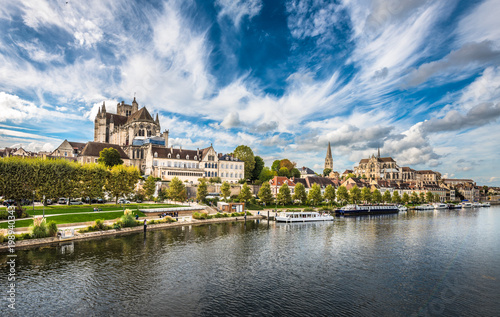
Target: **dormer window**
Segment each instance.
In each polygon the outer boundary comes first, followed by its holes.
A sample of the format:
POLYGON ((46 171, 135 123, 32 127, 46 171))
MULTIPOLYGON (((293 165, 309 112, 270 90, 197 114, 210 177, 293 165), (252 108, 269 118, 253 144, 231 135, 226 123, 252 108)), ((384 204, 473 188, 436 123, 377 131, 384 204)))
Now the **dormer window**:
POLYGON ((179 153, 178 155, 177 153, 176 158, 179 159, 180 157, 179 153))
POLYGON ((197 160, 197 156, 194 156, 194 160, 197 160))
POLYGON ((186 159, 189 160, 189 155, 186 155, 186 159))
POLYGON ((158 153, 156 151, 154 154, 155 159, 156 158, 158 157, 158 153))

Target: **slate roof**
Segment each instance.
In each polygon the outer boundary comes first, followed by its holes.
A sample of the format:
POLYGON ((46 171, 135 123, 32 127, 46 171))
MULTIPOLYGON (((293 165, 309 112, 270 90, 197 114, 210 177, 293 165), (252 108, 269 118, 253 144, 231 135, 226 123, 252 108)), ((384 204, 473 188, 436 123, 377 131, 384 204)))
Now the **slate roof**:
POLYGON ((168 158, 169 153, 171 155, 170 159, 177 159, 177 155, 179 155, 179 159, 186 160, 194 161, 198 161, 202 159, 199 156, 199 152, 196 150, 189 150, 177 148, 173 148, 157 147, 153 146, 152 149, 153 157, 156 151, 157 155, 158 153, 157 157, 160 158, 168 158), (196 155, 197 159, 194 159, 196 155))
POLYGON ((113 148, 117 150, 120 155, 121 160, 122 159, 129 159, 128 155, 127 155, 119 145, 106 143, 94 142, 88 142, 85 146, 80 154, 80 156, 92 156, 99 157, 99 154, 103 149, 108 148, 113 148))
POLYGON ((310 176, 303 178, 306 180, 307 184, 306 188, 307 187, 310 188, 315 184, 319 184, 321 188, 323 188, 329 185, 335 186, 333 185, 335 185, 333 181, 330 179, 326 177, 310 176))
POLYGON ((68 141, 68 142, 72 147, 74 149, 78 149, 80 151, 84 148, 86 144, 84 143, 78 142, 74 142, 68 141))
POLYGON ((143 122, 145 121, 150 122, 154 122, 153 118, 152 117, 145 107, 144 107, 130 115, 127 120, 127 123, 130 123, 135 121, 139 121, 143 122))
POLYGON ((315 172, 309 168, 307 167, 302 167, 300 170, 301 175, 315 174, 315 172))
POLYGON ((229 161, 242 162, 242 161, 235 157, 231 155, 227 154, 222 154, 224 155, 219 155, 219 161, 229 161))

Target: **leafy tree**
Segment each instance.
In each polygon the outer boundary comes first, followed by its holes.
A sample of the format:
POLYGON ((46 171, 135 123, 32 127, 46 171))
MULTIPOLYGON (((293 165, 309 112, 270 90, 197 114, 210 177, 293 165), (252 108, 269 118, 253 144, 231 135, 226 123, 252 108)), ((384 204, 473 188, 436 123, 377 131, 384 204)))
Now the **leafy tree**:
POLYGON ((392 200, 391 194, 389 190, 386 190, 383 195, 382 200, 386 203, 390 203, 392 200))
POLYGON ((278 172, 281 166, 280 165, 280 160, 275 160, 272 165, 271 168, 272 171, 278 172))
POLYGON ((168 195, 169 198, 175 201, 183 202, 187 199, 187 195, 185 186, 182 181, 178 178, 174 177, 170 183, 169 187, 167 191, 168 195))
POLYGON ((395 203, 399 204, 401 201, 401 197, 398 192, 399 191, 394 191, 392 198, 392 202, 395 203))
POLYGON ((358 187, 357 185, 354 185, 349 192, 349 195, 351 202, 355 204, 360 201, 361 197, 361 191, 358 187))
POLYGON ((241 191, 238 197, 241 200, 239 201, 244 201, 245 203, 250 199, 252 198, 252 193, 249 186, 246 183, 242 185, 241 191))
POLYGON ((259 179, 261 182, 262 183, 268 182, 270 180, 274 177, 274 175, 273 171, 268 168, 269 167, 264 167, 261 172, 259 176, 259 179))
POLYGON ((304 185, 301 183, 297 183, 295 186, 295 188, 293 196, 293 201, 298 200, 303 204, 305 204, 307 200, 307 196, 304 185))
POLYGON ((337 197, 340 202, 343 203, 347 202, 349 199, 349 194, 345 186, 341 185, 343 186, 339 186, 337 190, 337 197))
POLYGON ((226 181, 224 182, 223 182, 220 189, 221 189, 221 193, 225 201, 227 202, 227 197, 229 197, 231 195, 230 186, 228 182, 226 181))
POLYGON ((143 188, 145 192, 145 195, 151 200, 156 188, 156 182, 154 177, 150 175, 146 180, 143 185, 143 188))
POLYGON ((434 193, 434 201, 436 202, 440 202, 440 195, 436 193, 435 195, 434 193))
POLYGON ((323 171, 323 176, 328 176, 332 171, 333 170, 329 168, 325 168, 323 171))
POLYGON ((377 189, 375 189, 372 194, 372 201, 376 203, 381 203, 383 198, 382 199, 382 195, 381 192, 377 189))
POLYGON ((209 183, 213 184, 214 183, 222 183, 222 179, 221 178, 217 176, 218 177, 210 177, 209 179, 209 183))
POLYGON ((311 188, 309 191, 308 195, 308 199, 312 205, 316 205, 320 203, 322 201, 321 188, 319 184, 315 183, 311 188))
POLYGON ((365 203, 369 203, 370 202, 372 198, 372 194, 371 193, 370 188, 366 187, 363 187, 362 191, 361 189, 361 200, 367 202, 365 203))
POLYGON ((417 193, 413 191, 411 195, 410 199, 412 203, 418 203, 419 201, 419 197, 417 193))
POLYGON ((270 186, 269 182, 264 182, 266 183, 263 183, 259 190, 258 195, 261 201, 268 205, 273 202, 273 197, 270 186))
POLYGON ((205 199, 208 194, 207 184, 204 178, 202 178, 202 179, 199 183, 197 189, 196 199, 201 202, 205 201, 205 199))
POLYGON ((425 196, 424 192, 420 192, 419 197, 419 199, 420 203, 424 203, 425 201, 425 196))
POLYGON ((136 167, 120 165, 116 165, 112 167, 107 179, 105 187, 110 196, 115 198, 115 203, 117 203, 119 197, 125 196, 133 193, 135 184, 136 184, 140 176, 140 172, 136 167))
POLYGON ((251 179, 252 173, 255 167, 255 158, 253 152, 250 147, 243 145, 239 145, 234 151, 233 153, 235 157, 244 162, 245 179, 251 179))
POLYGON ((252 181, 258 180, 261 173, 263 169, 265 164, 263 159, 259 156, 256 156, 254 157, 255 161, 255 166, 252 172, 252 178, 251 176, 252 181))
POLYGON ((349 173, 346 178, 347 179, 351 178, 355 178, 357 176, 353 173, 349 173))
POLYGON ((281 167, 278 172, 278 176, 282 176, 289 177, 290 175, 288 168, 284 167, 281 167))
POLYGON ((123 161, 120 156, 119 151, 114 148, 104 148, 99 154, 98 163, 102 164, 107 167, 110 168, 117 165, 122 165, 123 161))
POLYGON ((293 177, 300 178, 301 175, 299 170, 297 168, 293 168, 290 172, 290 177, 293 177))
POLYGON ((335 189, 332 185, 328 185, 325 189, 324 198, 326 201, 327 199, 329 203, 331 203, 335 201, 335 189))
POLYGON ((160 188, 158 192, 158 195, 157 200, 161 202, 165 200, 166 198, 167 200, 168 194, 168 193, 166 189, 164 188, 160 188))
POLYGON ((104 192, 104 188, 109 172, 103 165, 92 163, 88 164, 85 164, 80 167, 79 180, 78 185, 80 194, 79 197, 89 197, 89 201, 91 204, 93 198, 103 197, 104 192))
POLYGON ((403 192, 402 201, 405 205, 406 204, 410 201, 410 198, 407 192, 405 192, 404 194, 403 192))
POLYGON ((290 171, 294 168, 296 164, 291 162, 289 159, 282 159, 280 162, 280 170, 283 167, 285 167, 290 171))
POLYGON ((277 197, 278 202, 283 205, 286 205, 290 203, 292 198, 291 197, 289 186, 288 187, 287 183, 284 183, 280 188, 277 197))
POLYGON ((434 199, 434 195, 429 191, 427 191, 425 199, 426 199, 426 201, 430 203, 431 201, 432 203, 434 199))

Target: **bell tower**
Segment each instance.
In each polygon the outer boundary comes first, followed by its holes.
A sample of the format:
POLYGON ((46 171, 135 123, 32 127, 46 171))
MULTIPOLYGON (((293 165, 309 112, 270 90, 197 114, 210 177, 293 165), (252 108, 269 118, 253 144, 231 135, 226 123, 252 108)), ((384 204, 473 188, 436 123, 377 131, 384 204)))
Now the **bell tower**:
POLYGON ((328 145, 327 152, 325 160, 325 169, 329 168, 329 169, 333 170, 333 160, 331 150, 331 146, 329 141, 328 145))

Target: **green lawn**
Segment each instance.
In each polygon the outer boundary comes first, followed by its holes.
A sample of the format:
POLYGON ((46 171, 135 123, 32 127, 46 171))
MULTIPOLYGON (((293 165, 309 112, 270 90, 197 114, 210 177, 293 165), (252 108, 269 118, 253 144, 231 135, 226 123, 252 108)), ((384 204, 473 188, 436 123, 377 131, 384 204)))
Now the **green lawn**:
MULTIPOLYGON (((119 218, 123 215, 123 211, 117 211, 113 212, 98 212, 87 214, 83 214, 63 215, 46 217, 47 221, 54 221, 58 224, 71 223, 76 223, 83 222, 94 221, 98 219, 110 220, 119 218)), ((33 219, 25 219, 16 221, 16 228, 27 227, 33 223, 33 219)), ((8 228, 8 224, 9 223, 5 222, 0 224, 0 229, 8 228)), ((135 214, 136 212, 139 216, 144 217, 144 214, 141 212, 134 211, 135 214)))
MULTIPOLYGON (((160 208, 179 207, 181 205, 165 204, 125 204, 121 206, 113 204, 95 204, 91 205, 73 205, 69 206, 65 205, 51 205, 45 207, 45 215, 72 213, 93 212, 93 208, 99 208, 103 211, 117 211, 125 209, 130 209, 134 211, 138 209, 160 208)), ((43 214, 43 206, 36 206, 34 214, 38 216, 43 214)), ((29 206, 24 206, 27 213, 31 216, 33 216, 33 208, 29 206)))

